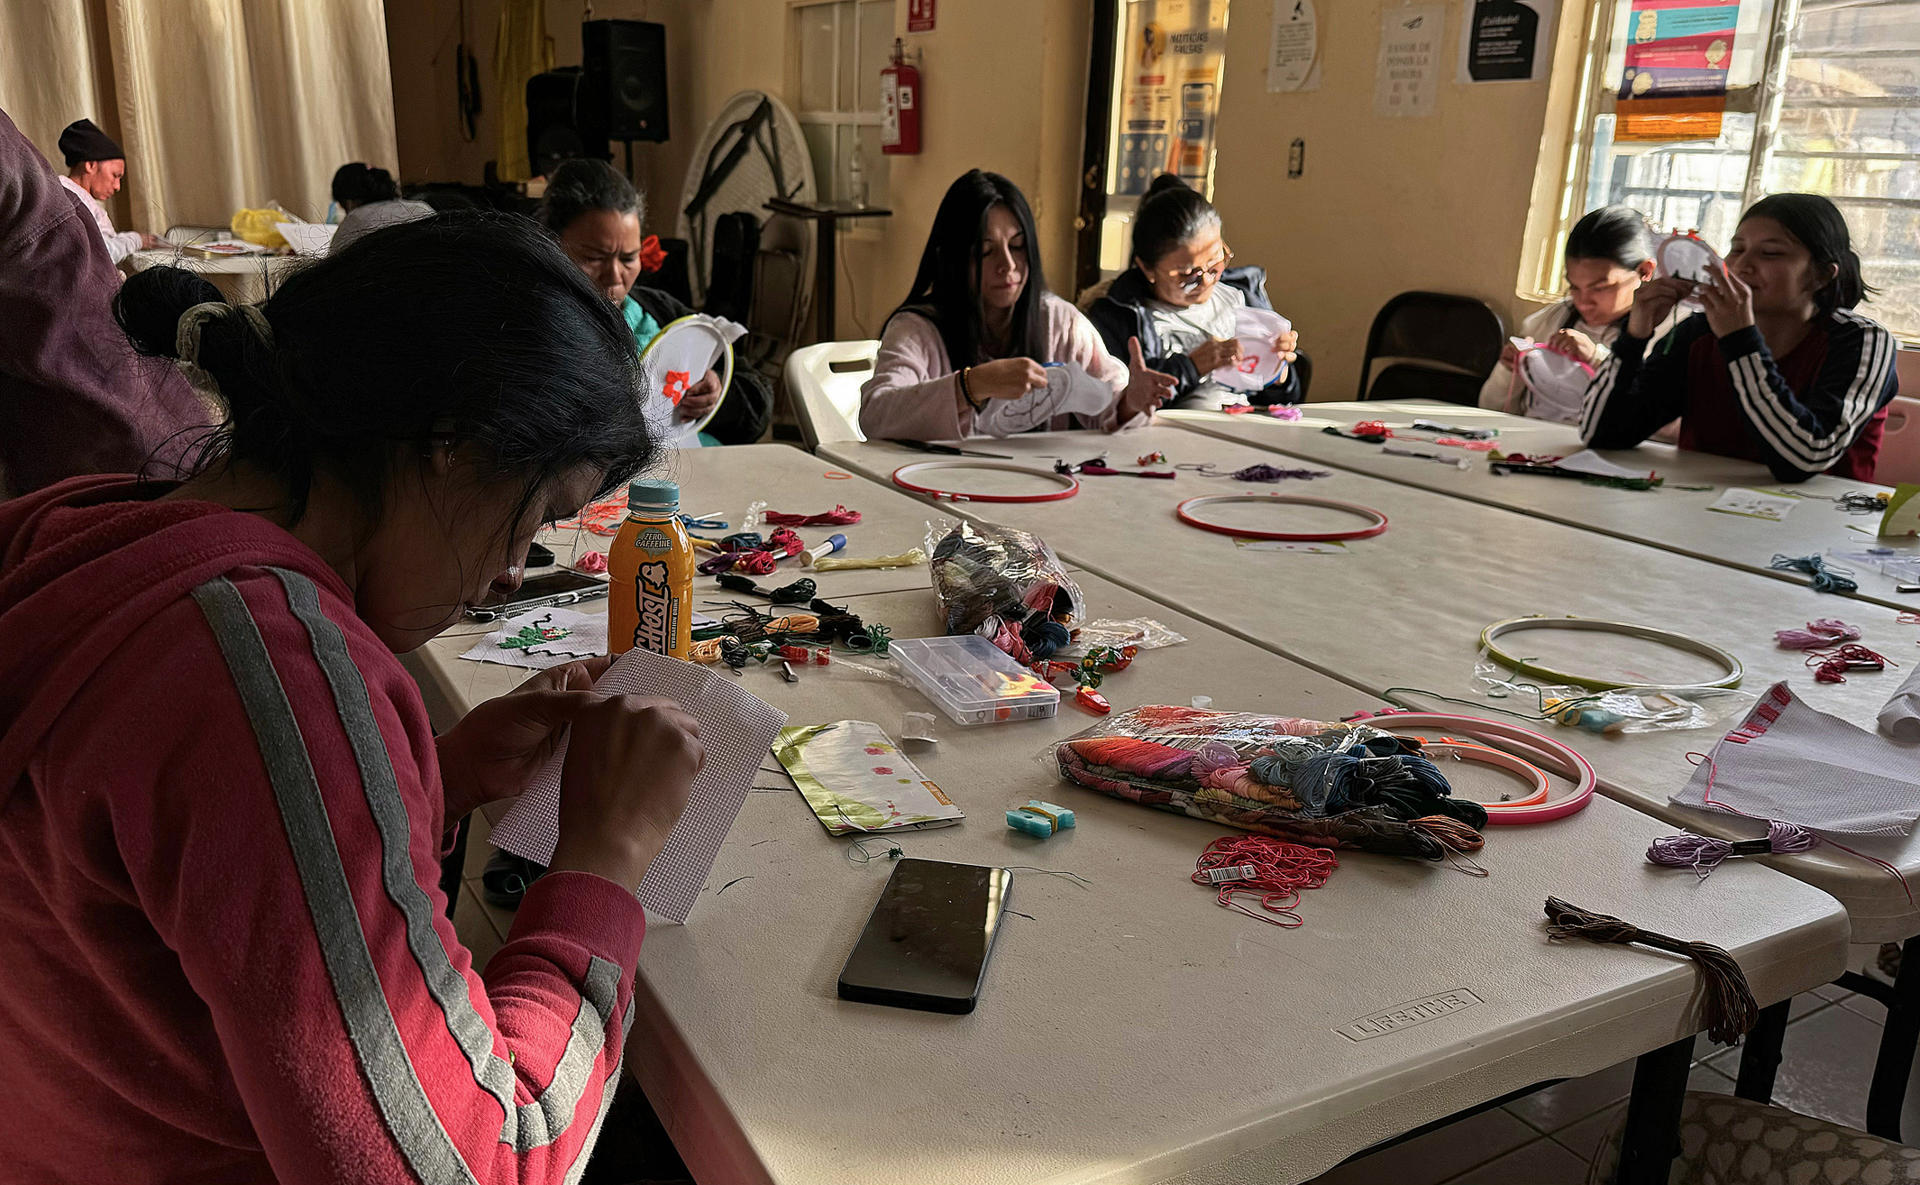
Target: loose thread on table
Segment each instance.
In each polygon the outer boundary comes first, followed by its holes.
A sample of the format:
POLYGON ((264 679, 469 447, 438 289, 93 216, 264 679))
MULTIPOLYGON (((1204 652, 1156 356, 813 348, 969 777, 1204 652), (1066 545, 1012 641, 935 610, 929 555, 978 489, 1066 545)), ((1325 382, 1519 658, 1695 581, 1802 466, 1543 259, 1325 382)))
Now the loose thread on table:
POLYGON ((1828 593, 1848 593, 1857 591, 1859 584, 1850 578, 1853 574, 1852 570, 1830 566, 1819 554, 1800 557, 1795 557, 1783 554, 1775 554, 1769 567, 1776 570, 1801 572, 1809 576, 1811 585, 1816 591, 1828 593))
POLYGON ((1297 928, 1305 923, 1297 911, 1302 892, 1323 886, 1339 863, 1332 852, 1253 833, 1216 838, 1199 856, 1191 881, 1216 888, 1216 904, 1283 928, 1297 928), (1245 895, 1259 896, 1257 912, 1239 899, 1245 895), (1242 873, 1251 869, 1251 877, 1242 873))
POLYGON ((1775 635, 1777 643, 1781 648, 1803 650, 1822 648, 1844 642, 1856 641, 1863 636, 1860 628, 1836 619, 1817 619, 1807 623, 1804 629, 1787 629, 1776 631, 1775 635))
POLYGON ((806 515, 769 511, 764 513, 763 520, 767 525, 792 527, 832 525, 855 525, 862 521, 861 512, 849 509, 837 503, 832 511, 806 515))
POLYGON ((1332 476, 1331 472, 1299 468, 1282 468, 1262 463, 1246 467, 1229 473, 1220 471, 1214 463, 1197 464, 1189 463, 1176 465, 1176 469, 1194 472, 1204 477, 1220 478, 1253 483, 1276 483, 1283 480, 1310 480, 1332 476))
POLYGON ((1576 939, 1603 944, 1637 944, 1691 958, 1700 972, 1705 989, 1701 1017, 1712 1041, 1731 1046, 1752 1029, 1760 1011, 1743 970, 1729 952, 1710 943, 1680 939, 1639 928, 1619 918, 1578 907, 1556 897, 1549 897, 1544 905, 1550 939, 1576 939))
POLYGON ((1846 671, 1882 671, 1888 665, 1899 665, 1863 645, 1850 643, 1834 649, 1807 651, 1805 665, 1813 670, 1816 681, 1835 684, 1846 683, 1846 671))

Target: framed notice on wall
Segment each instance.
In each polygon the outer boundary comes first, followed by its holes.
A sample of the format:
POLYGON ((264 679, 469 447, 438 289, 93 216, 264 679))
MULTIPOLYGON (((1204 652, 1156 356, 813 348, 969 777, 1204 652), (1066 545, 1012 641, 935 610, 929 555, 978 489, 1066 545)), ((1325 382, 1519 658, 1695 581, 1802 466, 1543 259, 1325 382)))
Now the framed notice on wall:
POLYGON ((936 0, 908 0, 908 13, 906 31, 910 33, 922 33, 934 31, 936 22, 936 0))
POLYGON ((1279 93, 1318 90, 1320 83, 1318 22, 1313 0, 1272 0, 1273 6, 1266 89, 1271 93, 1279 93))
POLYGON ((1130 0, 1126 7, 1119 66, 1117 150, 1110 193, 1121 196, 1140 196, 1156 175, 1171 171, 1203 194, 1210 192, 1216 121, 1225 54, 1227 0, 1130 0))
POLYGON ((1375 114, 1390 117, 1428 117, 1434 112, 1441 58, 1439 49, 1445 23, 1446 6, 1439 4, 1422 4, 1388 8, 1382 12, 1380 45, 1376 71, 1375 114))
POLYGON ((1628 18, 1624 67, 1616 108, 1615 141, 1666 141, 1715 139, 1720 135, 1739 4, 1704 0, 1633 0, 1628 18))

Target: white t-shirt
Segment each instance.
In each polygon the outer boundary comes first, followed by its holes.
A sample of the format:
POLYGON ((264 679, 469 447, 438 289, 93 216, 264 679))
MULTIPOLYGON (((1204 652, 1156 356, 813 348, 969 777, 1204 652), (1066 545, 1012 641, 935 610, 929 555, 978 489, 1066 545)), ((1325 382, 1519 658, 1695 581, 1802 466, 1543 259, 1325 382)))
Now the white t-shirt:
MULTIPOLYGON (((1150 297, 1144 303, 1149 321, 1158 337, 1162 356, 1173 353, 1190 354, 1208 341, 1235 338, 1238 310, 1246 305, 1244 294, 1231 284, 1217 283, 1207 301, 1195 306, 1175 306, 1150 297)), ((1203 374, 1201 382, 1177 401, 1182 408, 1203 407, 1216 408, 1222 404, 1245 402, 1245 395, 1218 384, 1203 374)))

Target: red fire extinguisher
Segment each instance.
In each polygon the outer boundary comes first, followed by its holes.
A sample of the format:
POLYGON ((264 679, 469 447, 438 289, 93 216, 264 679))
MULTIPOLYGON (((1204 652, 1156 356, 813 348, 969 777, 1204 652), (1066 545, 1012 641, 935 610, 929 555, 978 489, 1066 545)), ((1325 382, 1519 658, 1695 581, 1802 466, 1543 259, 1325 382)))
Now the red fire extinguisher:
POLYGON ((921 152, 921 115, 922 99, 920 73, 916 67, 905 63, 903 41, 896 37, 892 53, 892 63, 881 70, 881 88, 882 118, 881 143, 882 153, 890 155, 912 155, 921 152))

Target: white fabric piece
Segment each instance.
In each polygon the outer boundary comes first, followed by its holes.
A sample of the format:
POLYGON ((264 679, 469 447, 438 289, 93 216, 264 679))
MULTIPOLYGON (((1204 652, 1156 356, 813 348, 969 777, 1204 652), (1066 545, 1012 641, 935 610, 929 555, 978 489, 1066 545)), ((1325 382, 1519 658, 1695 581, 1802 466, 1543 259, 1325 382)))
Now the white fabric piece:
POLYGON ((1877 718, 1880 729, 1889 736, 1902 741, 1920 741, 1920 664, 1916 666, 1882 708, 1877 718))
POLYGON ((1587 449, 1560 459, 1555 464, 1558 468, 1588 475, 1601 477, 1635 479, 1648 479, 1654 476, 1654 471, 1630 469, 1606 460, 1591 450, 1587 449))
POLYGON ((1805 705, 1781 681, 1769 689, 1743 721, 1713 748, 1710 762, 1701 762, 1685 788, 1670 798, 1675 804, 1711 809, 1706 801, 1710 776, 1713 802, 1756 817, 1790 822, 1818 832, 1846 835, 1908 835, 1920 812, 1920 742, 1893 741, 1805 705))
POLYGON ((486 662, 535 670, 543 670, 608 652, 608 620, 603 601, 599 612, 584 612, 563 607, 538 608, 506 619, 501 626, 459 657, 470 661, 486 662), (564 636, 530 645, 508 647, 505 642, 519 637, 523 630, 554 632, 564 630, 564 636))
POLYGON ((1115 393, 1110 385, 1093 377, 1084 368, 1072 363, 1055 363, 1044 366, 1049 385, 1017 399, 990 399, 973 420, 976 433, 997 437, 1011 436, 1045 426, 1055 415, 1074 414, 1094 418, 1101 416, 1114 403, 1115 393))
MULTIPOLYGON (((713 864, 749 795, 755 777, 788 717, 743 689, 732 677, 723 678, 695 664, 635 648, 617 659, 594 686, 607 694, 631 694, 672 699, 699 722, 705 753, 705 767, 693 781, 686 809, 636 891, 640 901, 650 912, 683 924, 702 893, 713 864)), ((495 845, 543 866, 550 864, 557 842, 561 773, 569 741, 563 739, 551 758, 490 834, 495 845)))

